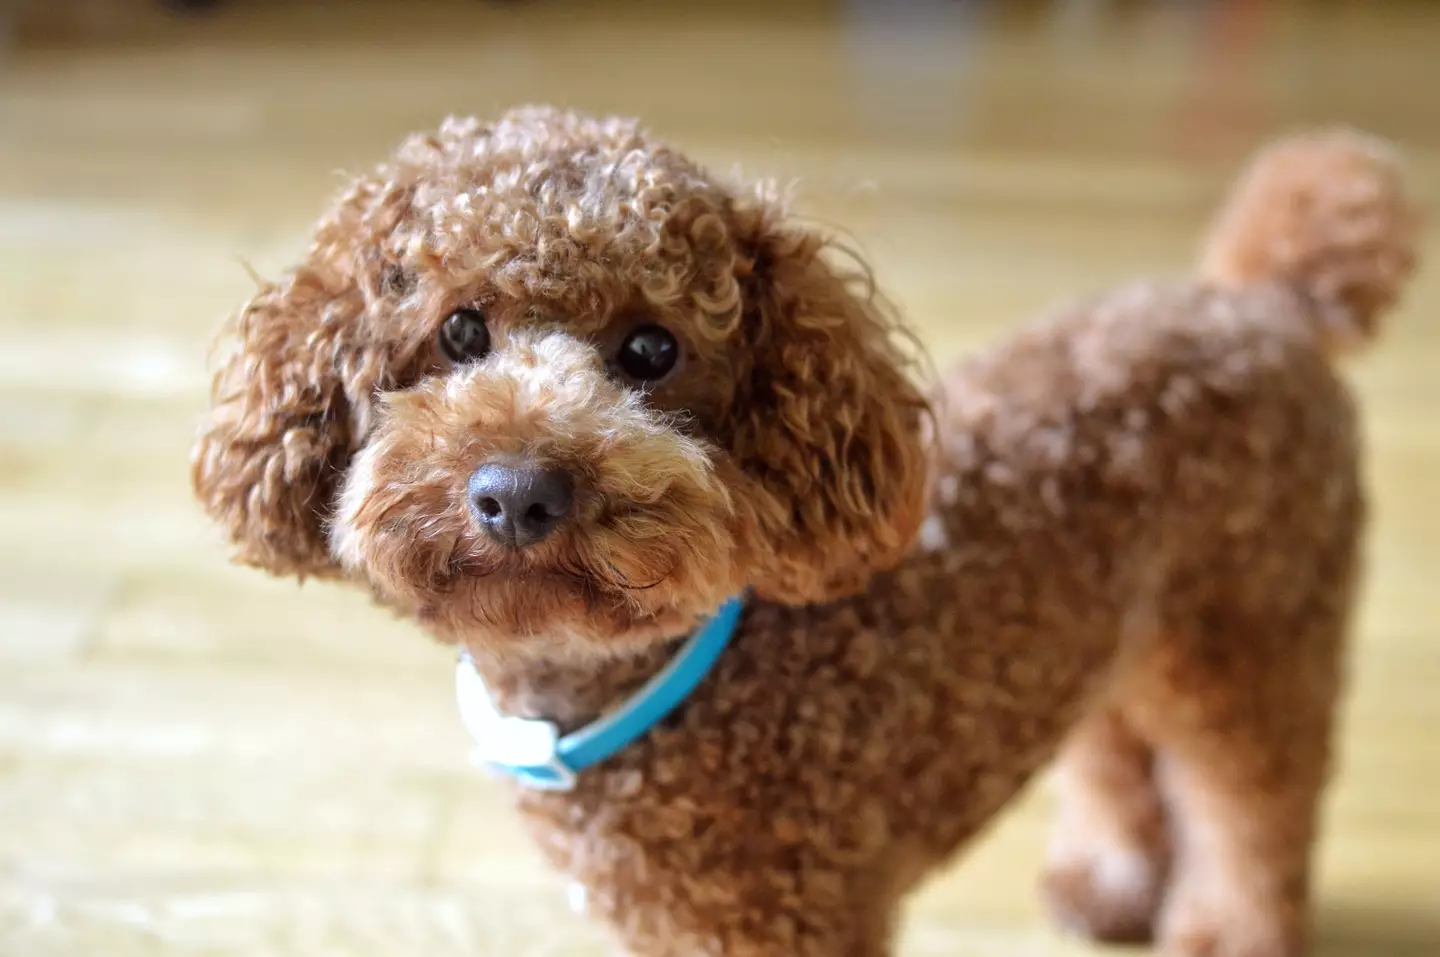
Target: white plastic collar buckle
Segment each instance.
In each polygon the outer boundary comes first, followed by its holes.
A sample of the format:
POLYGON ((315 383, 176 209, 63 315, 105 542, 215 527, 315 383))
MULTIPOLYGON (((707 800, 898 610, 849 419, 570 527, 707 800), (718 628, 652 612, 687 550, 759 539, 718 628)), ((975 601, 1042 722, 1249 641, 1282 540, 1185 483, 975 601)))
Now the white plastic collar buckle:
POLYGON ((468 655, 463 655, 456 673, 457 695, 462 722, 476 743, 470 754, 473 764, 491 766, 496 772, 522 776, 527 785, 541 790, 562 791, 573 790, 577 776, 561 759, 558 752, 560 736, 557 726, 551 721, 504 716, 496 710, 485 686, 468 655))
POLYGON ((508 717, 499 712, 468 653, 462 653, 457 666, 456 687, 462 721, 478 746, 473 756, 499 773, 508 773, 534 789, 566 791, 575 788, 577 774, 615 754, 662 721, 704 680, 736 631, 743 609, 743 599, 738 596, 730 599, 684 643, 668 664, 619 706, 585 726, 561 737, 555 725, 546 720, 508 717))

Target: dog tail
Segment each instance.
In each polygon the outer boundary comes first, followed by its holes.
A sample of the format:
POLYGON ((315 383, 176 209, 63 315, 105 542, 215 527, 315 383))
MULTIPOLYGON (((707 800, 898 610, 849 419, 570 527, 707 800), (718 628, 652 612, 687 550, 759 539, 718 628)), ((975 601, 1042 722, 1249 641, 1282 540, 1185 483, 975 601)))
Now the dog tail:
POLYGON ((1387 144, 1349 130, 1332 130, 1283 138, 1260 153, 1239 180, 1211 228, 1201 259, 1202 277, 1229 286, 1271 281, 1288 283, 1313 300, 1318 333, 1331 353, 1346 352, 1366 344, 1378 334, 1382 315, 1392 307, 1414 269, 1420 217, 1407 192, 1395 154, 1387 144))

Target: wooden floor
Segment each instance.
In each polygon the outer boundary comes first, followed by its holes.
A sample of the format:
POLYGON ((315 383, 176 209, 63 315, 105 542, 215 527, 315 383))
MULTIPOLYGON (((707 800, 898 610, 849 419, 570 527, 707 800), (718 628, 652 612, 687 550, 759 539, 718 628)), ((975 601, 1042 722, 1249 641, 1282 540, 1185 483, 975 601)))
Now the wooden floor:
MULTIPOLYGON (((486 781, 472 774, 450 695, 450 656, 343 590, 280 584, 230 566, 188 497, 185 455, 202 398, 207 337, 251 287, 241 260, 270 275, 286 265, 341 171, 371 164, 406 130, 433 126, 446 111, 487 113, 534 99, 637 114, 715 166, 798 178, 810 213, 854 232, 941 362, 977 346, 1045 303, 1140 273, 1182 274, 1202 223, 1235 162, 1268 134, 1300 124, 1341 119, 1395 138, 1407 149, 1421 196, 1440 211, 1440 7, 1334 3, 1318 14, 1299 6, 1068 3, 991 5, 976 3, 789 5, 622 3, 234 3, 231 10, 188 24, 141 18, 122 36, 86 36, 21 22, 0 65, 0 956, 598 955, 601 938, 574 917, 486 781)), ((1381 347, 1351 368, 1366 405, 1377 515, 1338 785, 1332 794, 1320 871, 1320 954, 1340 956, 1440 955, 1440 297, 1440 262, 1421 276, 1381 347)), ((904 939, 906 955, 1035 955, 1088 953, 1051 935, 1031 894, 1045 823, 1038 789, 963 862, 916 900, 904 939)), ((1426 253, 1440 261, 1440 233, 1429 232, 1426 253)))

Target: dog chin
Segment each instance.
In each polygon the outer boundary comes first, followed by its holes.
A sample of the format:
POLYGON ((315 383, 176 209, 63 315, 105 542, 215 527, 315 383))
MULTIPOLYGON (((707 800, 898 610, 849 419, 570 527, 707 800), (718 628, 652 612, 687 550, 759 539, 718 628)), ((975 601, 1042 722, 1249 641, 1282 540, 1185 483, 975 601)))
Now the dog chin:
POLYGON ((416 619, 444 641, 464 644, 474 652, 498 656, 549 659, 577 659, 615 656, 641 651, 655 643, 688 632, 713 608, 705 601, 678 593, 661 583, 637 592, 614 589, 613 584, 567 570, 531 568, 465 575, 417 606, 416 619))

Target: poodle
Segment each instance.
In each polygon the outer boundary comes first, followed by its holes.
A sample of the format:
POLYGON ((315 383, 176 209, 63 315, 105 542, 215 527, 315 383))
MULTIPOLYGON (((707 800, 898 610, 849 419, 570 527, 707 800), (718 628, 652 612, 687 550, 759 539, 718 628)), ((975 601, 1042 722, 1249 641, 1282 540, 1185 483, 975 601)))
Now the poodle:
POLYGON ((734 610, 721 644, 680 695, 621 746, 555 787, 511 773, 516 804, 539 846, 629 954, 863 957, 891 953, 899 904, 1054 759, 1059 802, 1042 894, 1062 927, 1102 941, 1155 941, 1169 957, 1288 957, 1305 951, 1309 887, 1365 518, 1356 407, 1332 360, 1370 339, 1412 270, 1418 221, 1387 146, 1345 129, 1283 138, 1257 157, 1214 224, 1193 282, 1138 282, 1053 312, 937 377, 859 257, 785 213, 774 186, 728 184, 630 121, 527 106, 490 123, 452 118, 346 188, 319 222, 304 260, 280 282, 263 286, 231 323, 192 460, 194 491, 243 562, 282 576, 346 579, 460 652, 496 718, 569 735, 642 695, 729 603, 734 610))

